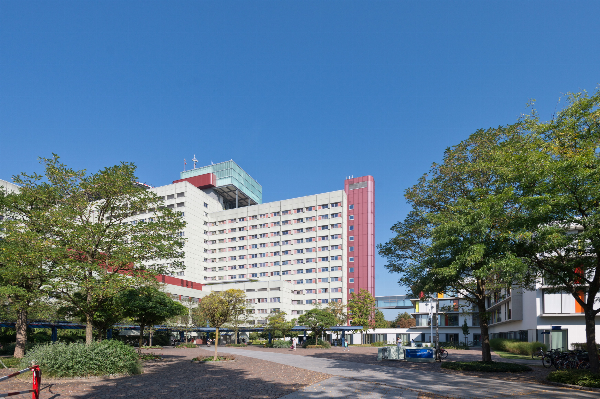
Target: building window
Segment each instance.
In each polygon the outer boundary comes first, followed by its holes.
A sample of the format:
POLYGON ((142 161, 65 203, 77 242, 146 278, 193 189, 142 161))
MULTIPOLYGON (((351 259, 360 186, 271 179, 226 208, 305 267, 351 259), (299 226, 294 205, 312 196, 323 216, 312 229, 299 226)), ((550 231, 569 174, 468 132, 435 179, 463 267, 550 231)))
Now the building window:
POLYGON ((354 215, 349 215, 349 220, 354 220, 354 215))
POLYGON ((354 205, 352 204, 353 205, 349 205, 349 210, 353 210, 354 209, 354 205))
POLYGON ((350 252, 353 252, 354 250, 354 246, 350 246, 349 249, 350 252))
POLYGON ((354 268, 352 267, 351 267, 348 269, 349 273, 353 273, 354 272, 354 268))
POLYGON ((354 278, 349 278, 349 283, 354 283, 354 278))
POLYGON ((354 225, 350 225, 349 227, 349 231, 353 231, 354 229, 354 225))
POLYGON ((205 201, 204 206, 206 208, 208 208, 208 205, 205 201))
POLYGON ((349 241, 354 241, 354 236, 349 236, 349 241))
POLYGON ((349 293, 354 293, 354 289, 352 288, 350 288, 349 291, 349 293))

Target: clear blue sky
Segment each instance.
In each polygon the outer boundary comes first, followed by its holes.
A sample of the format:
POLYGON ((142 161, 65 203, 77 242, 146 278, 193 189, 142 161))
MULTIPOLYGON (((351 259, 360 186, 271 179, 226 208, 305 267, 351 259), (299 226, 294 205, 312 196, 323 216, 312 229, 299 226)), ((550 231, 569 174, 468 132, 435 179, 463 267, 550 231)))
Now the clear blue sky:
MULTIPOLYGON (((563 93, 582 90, 594 91, 600 81, 600 2, 594 1, 106 1, 0 1, 0 178, 7 179, 22 171, 40 171, 37 157, 58 153, 68 165, 93 171, 125 160, 138 164, 140 180, 156 186, 171 183, 195 153, 200 165, 233 159, 262 184, 265 202, 342 189, 345 176, 374 175, 376 182, 376 242, 383 242, 392 237, 388 229, 409 211, 402 194, 436 161, 440 160, 444 149, 461 141, 477 129, 515 122, 530 98, 535 98, 542 116, 549 119, 563 93)), ((396 284, 397 276, 388 274, 380 257, 376 262, 376 293, 381 296, 405 292, 396 284)))

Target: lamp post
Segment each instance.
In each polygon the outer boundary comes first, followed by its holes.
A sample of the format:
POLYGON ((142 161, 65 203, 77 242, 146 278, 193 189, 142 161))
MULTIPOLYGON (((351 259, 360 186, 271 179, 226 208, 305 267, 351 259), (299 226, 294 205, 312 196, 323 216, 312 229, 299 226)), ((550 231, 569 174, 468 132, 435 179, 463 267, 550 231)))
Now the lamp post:
POLYGON ((429 301, 429 308, 430 328, 430 343, 433 344, 433 302, 433 298, 430 298, 429 301))
POLYGON ((439 322, 438 318, 439 306, 439 297, 440 296, 436 295, 436 307, 435 311, 436 319, 436 360, 441 361, 441 359, 439 351, 439 322))

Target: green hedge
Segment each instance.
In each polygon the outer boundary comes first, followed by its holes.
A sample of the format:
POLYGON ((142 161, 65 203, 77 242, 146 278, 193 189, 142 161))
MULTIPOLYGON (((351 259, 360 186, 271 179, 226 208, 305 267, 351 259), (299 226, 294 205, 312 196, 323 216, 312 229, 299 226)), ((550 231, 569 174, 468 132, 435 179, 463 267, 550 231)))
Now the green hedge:
POLYGON ((554 371, 550 373, 547 377, 549 381, 566 384, 575 385, 586 387, 596 388, 600 388, 600 375, 591 373, 593 372, 582 370, 568 370, 564 371, 554 371))
POLYGON ((547 350, 547 346, 540 342, 526 342, 514 340, 504 339, 499 338, 490 339, 490 345, 493 350, 497 350, 511 353, 529 356, 540 347, 544 347, 543 348, 545 352, 547 350))
MULTIPOLYGON (((585 351, 587 351, 587 343, 572 343, 571 345, 572 349, 576 350, 577 349, 585 351)), ((600 351, 600 343, 597 343, 597 347, 600 351)))
POLYGON ((531 371, 532 369, 525 365, 512 363, 496 362, 470 361, 472 362, 446 362, 442 363, 441 367, 447 369, 462 371, 496 372, 522 372, 531 371))
POLYGON ((141 374, 142 368, 137 353, 133 348, 119 341, 113 340, 106 340, 101 342, 94 342, 88 346, 83 343, 66 344, 62 343, 44 344, 35 347, 26 353, 20 364, 21 368, 28 367, 33 361, 40 366, 44 376, 51 377, 76 377, 97 376, 121 374, 141 374))

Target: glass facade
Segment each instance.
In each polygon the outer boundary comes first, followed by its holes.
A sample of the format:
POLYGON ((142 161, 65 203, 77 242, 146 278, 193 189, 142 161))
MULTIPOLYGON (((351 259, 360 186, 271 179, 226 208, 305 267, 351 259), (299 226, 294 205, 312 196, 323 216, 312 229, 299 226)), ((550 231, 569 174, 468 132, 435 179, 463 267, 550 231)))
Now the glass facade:
POLYGON ((217 180, 217 187, 231 185, 235 186, 258 204, 262 204, 262 186, 239 166, 232 160, 206 166, 186 171, 180 173, 180 178, 183 179, 204 174, 215 173, 217 180))

